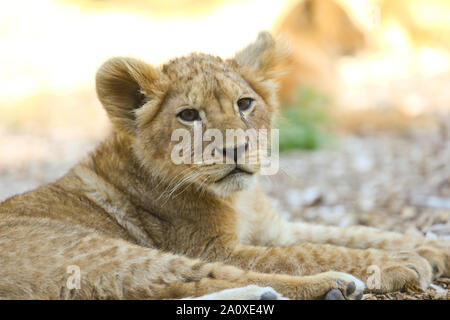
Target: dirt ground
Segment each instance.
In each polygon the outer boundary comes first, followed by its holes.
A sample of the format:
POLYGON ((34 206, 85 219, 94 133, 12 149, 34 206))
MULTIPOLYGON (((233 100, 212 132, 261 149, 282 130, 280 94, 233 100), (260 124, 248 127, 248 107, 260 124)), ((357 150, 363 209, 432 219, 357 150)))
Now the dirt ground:
MULTIPOLYGON (((364 225, 413 234, 422 234, 432 238, 439 237, 450 239, 450 115, 441 118, 439 126, 425 129, 412 129, 405 131, 368 131, 357 134, 343 134, 336 137, 334 146, 316 151, 297 151, 281 155, 279 174, 261 179, 265 188, 282 215, 289 220, 301 219, 309 222, 340 226, 364 225)), ((79 138, 60 136, 55 137, 17 132, 0 128, 0 201, 17 193, 23 192, 58 178, 99 143, 99 139, 79 138)), ((380 295, 365 294, 364 299, 450 299, 450 278, 441 278, 434 282, 434 286, 425 292, 395 293, 380 295)))

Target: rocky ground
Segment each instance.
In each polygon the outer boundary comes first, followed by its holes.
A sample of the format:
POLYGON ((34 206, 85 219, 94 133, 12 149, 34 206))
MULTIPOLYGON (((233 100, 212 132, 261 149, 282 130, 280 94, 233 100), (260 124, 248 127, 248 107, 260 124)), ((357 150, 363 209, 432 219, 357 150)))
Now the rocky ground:
MULTIPOLYGON (((368 132, 339 136, 332 147, 316 151, 294 151, 281 156, 281 170, 277 175, 263 178, 263 184, 284 218, 292 220, 301 219, 310 222, 341 226, 346 226, 359 224, 413 234, 422 234, 431 238, 450 238, 450 117, 446 116, 441 119, 439 127, 424 129, 414 129, 398 132, 368 132)), ((14 194, 25 191, 58 178, 98 143, 98 139, 40 136, 15 132, 0 128, 0 201, 14 194)), ((366 294, 363 299, 449 299, 450 279, 442 278, 435 281, 432 288, 424 292, 408 292, 379 295, 366 294)))

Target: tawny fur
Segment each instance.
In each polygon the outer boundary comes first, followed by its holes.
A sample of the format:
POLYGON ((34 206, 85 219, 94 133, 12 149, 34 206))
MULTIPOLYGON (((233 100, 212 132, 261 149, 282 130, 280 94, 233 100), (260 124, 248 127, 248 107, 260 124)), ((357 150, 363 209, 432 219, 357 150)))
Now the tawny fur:
POLYGON ((347 299, 361 297, 347 290, 352 282, 368 281, 368 266, 377 265, 381 271, 381 284, 376 290, 385 292, 407 288, 426 288, 434 275, 450 274, 449 243, 405 236, 363 227, 337 228, 285 222, 276 213, 258 185, 257 180, 259 165, 244 165, 252 174, 231 176, 217 183, 235 164, 195 165, 174 165, 169 156, 175 143, 170 141, 171 133, 178 128, 193 129, 190 125, 179 121, 177 115, 183 106, 200 110, 203 128, 270 128, 277 110, 276 87, 272 81, 277 63, 283 56, 282 47, 267 33, 261 33, 256 41, 227 61, 202 53, 172 60, 158 69, 133 58, 112 58, 100 68, 97 75, 97 93, 115 128, 115 132, 93 152, 56 182, 8 199, 0 205, 0 298, 59 299, 74 298, 151 299, 196 297, 226 289, 251 285, 273 288, 284 296, 295 299, 319 299, 332 289, 339 289, 347 299), (70 289, 65 285, 68 278, 67 267, 77 265, 81 271, 81 289, 70 289), (236 100, 243 96, 256 99, 252 110, 245 115, 236 110, 236 100))

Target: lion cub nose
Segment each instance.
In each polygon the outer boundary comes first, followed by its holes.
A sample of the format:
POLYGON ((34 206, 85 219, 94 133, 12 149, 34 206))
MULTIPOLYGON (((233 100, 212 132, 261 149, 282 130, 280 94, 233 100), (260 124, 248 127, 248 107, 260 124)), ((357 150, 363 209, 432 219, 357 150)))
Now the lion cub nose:
POLYGON ((226 147, 221 150, 224 157, 229 159, 233 159, 235 163, 237 163, 239 158, 240 160, 244 155, 246 151, 248 148, 248 143, 247 143, 232 147, 226 147))

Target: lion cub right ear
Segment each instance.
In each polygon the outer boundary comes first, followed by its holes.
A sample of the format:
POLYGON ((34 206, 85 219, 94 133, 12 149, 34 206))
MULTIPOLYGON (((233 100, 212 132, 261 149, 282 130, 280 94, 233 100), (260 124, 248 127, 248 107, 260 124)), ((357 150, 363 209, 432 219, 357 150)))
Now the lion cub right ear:
POLYGON ((96 76, 96 89, 98 97, 105 109, 116 130, 132 134, 134 133, 137 127, 137 114, 144 114, 147 121, 156 113, 165 92, 165 88, 161 80, 161 76, 159 70, 144 62, 133 58, 115 57, 106 61, 98 70, 96 76), (148 109, 143 112, 138 110, 143 108, 148 109))
POLYGON ((277 69, 281 61, 289 56, 291 49, 287 42, 283 41, 280 39, 275 40, 268 31, 263 31, 258 34, 257 39, 235 54, 232 60, 238 67, 242 74, 244 74, 251 70, 251 71, 255 72, 260 76, 262 80, 271 80, 280 76, 283 72, 277 69))

